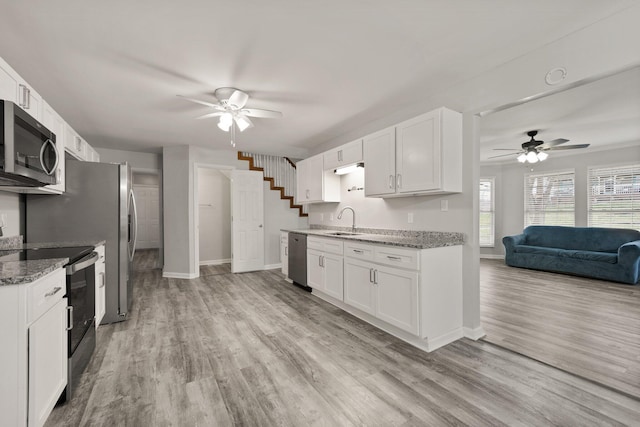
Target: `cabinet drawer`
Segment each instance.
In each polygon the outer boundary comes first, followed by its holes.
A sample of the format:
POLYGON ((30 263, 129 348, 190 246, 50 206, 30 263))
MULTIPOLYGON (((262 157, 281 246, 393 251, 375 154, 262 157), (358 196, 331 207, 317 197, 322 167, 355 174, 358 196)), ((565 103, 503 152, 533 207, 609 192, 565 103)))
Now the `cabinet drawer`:
POLYGON ((344 244, 344 255, 349 257, 366 260, 374 260, 374 251, 375 247, 371 245, 364 244, 358 243, 353 243, 349 242, 344 244))
POLYGON ((418 270, 419 268, 419 251, 412 249, 408 249, 388 246, 376 246, 374 253, 374 261, 377 263, 409 269, 418 270))
POLYGON ((30 284, 27 293, 27 322, 30 323, 34 321, 47 311, 63 298, 66 293, 66 277, 65 270, 61 268, 50 274, 30 284))
POLYGON ((332 254, 342 255, 344 250, 344 244, 341 240, 329 238, 307 237, 307 249, 313 249, 328 253, 334 253, 332 254))

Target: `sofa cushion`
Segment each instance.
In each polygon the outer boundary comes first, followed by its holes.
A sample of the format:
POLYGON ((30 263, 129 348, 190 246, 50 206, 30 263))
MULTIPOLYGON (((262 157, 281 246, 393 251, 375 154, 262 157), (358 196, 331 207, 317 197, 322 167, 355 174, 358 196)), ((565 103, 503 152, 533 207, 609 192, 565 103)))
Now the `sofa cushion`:
POLYGON ((558 256, 562 249, 546 247, 535 246, 527 245, 516 245, 514 248, 514 252, 519 253, 528 253, 546 255, 554 256, 558 256))
POLYGON ((525 244, 530 246, 549 247, 554 248, 584 250, 585 251, 617 253, 619 247, 624 244, 631 241, 640 240, 640 231, 629 229, 624 229, 593 227, 537 226, 529 226, 522 232, 525 236, 525 244))
POLYGON ((613 264, 617 263, 618 257, 616 253, 600 252, 589 251, 573 250, 561 250, 558 254, 559 256, 564 257, 584 260, 601 262, 605 262, 613 264))

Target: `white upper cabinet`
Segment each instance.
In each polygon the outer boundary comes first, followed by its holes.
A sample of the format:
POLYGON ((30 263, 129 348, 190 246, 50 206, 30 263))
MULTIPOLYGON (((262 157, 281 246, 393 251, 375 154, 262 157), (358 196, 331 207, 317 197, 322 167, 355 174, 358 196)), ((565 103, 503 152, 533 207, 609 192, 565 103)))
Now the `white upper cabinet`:
POLYGON ((426 194, 440 194, 461 192, 462 186, 462 115, 446 108, 440 108, 364 138, 365 182, 365 196, 382 197, 396 197, 426 194))
POLYGON ((5 62, 0 59, 0 99, 9 101, 16 102, 17 98, 18 88, 18 82, 19 78, 9 66, 5 62))
POLYGON ((296 167, 296 179, 297 181, 296 194, 297 203, 340 202, 339 176, 335 175, 332 171, 325 172, 323 165, 323 155, 319 154, 297 162, 296 167))
POLYGON ((391 127, 365 137, 363 147, 364 152, 365 174, 365 196, 377 196, 391 194, 395 194, 395 128, 391 127))
POLYGON ((351 165, 363 161, 363 143, 362 139, 359 139, 348 143, 324 153, 323 155, 324 169, 327 170, 332 170, 339 167, 351 165))
POLYGON ((6 62, 0 58, 0 99, 12 101, 26 111, 37 120, 41 120, 42 108, 42 100, 39 94, 32 89, 6 62))

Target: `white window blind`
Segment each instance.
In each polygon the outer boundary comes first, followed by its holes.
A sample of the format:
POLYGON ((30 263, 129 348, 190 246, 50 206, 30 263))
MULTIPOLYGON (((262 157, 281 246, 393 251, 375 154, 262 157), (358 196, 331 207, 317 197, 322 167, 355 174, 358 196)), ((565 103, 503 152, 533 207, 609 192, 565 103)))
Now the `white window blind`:
POLYGON ((575 171, 565 171, 552 173, 530 174, 525 176, 524 227, 531 225, 552 225, 575 226, 575 171))
POLYGON ((480 246, 490 247, 494 247, 495 230, 494 232, 495 216, 495 203, 494 199, 495 189, 495 182, 494 178, 480 178, 479 199, 479 242, 480 246))
POLYGON ((594 227, 606 227, 640 229, 640 164, 622 166, 598 168, 589 168, 589 175, 588 225, 594 227))

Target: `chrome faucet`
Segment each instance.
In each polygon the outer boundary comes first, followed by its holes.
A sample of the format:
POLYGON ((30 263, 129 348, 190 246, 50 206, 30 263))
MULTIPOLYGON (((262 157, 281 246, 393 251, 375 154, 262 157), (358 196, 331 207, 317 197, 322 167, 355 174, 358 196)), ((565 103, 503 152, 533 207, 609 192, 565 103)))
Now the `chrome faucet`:
POLYGON ((348 209, 351 210, 353 215, 352 232, 355 232, 356 228, 356 216, 355 212, 353 208, 349 206, 347 206, 343 208, 338 215, 337 218, 339 220, 341 219, 344 212, 344 211, 348 209))

